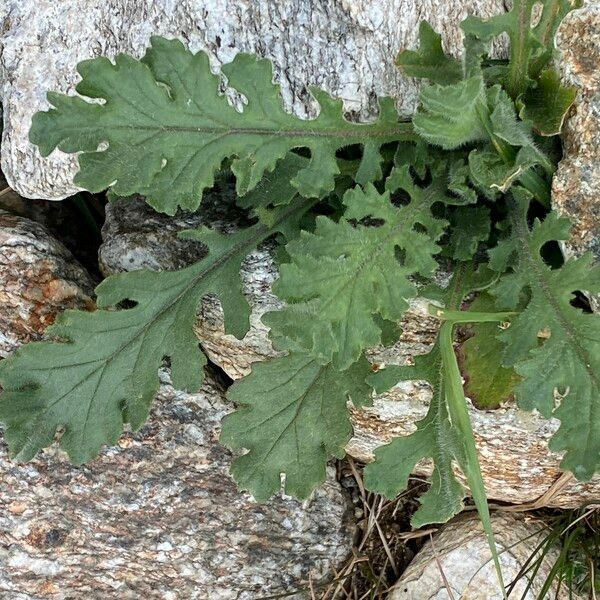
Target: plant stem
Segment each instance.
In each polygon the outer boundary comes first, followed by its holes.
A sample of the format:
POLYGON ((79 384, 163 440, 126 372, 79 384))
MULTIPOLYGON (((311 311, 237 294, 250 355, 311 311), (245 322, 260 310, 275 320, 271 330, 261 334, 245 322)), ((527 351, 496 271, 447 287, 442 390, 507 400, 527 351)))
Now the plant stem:
POLYGON ((479 323, 505 321, 519 314, 518 312, 512 311, 494 313, 482 312, 458 311, 447 310, 441 309, 432 305, 429 308, 429 313, 439 319, 446 322, 450 322, 454 324, 465 323, 479 323))

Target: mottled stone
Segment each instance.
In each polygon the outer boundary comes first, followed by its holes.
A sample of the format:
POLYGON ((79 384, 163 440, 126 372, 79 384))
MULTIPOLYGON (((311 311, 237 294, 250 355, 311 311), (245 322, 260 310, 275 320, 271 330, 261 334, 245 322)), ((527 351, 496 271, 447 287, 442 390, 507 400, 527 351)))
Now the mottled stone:
MULTIPOLYGON (((503 600, 487 540, 480 520, 475 513, 468 516, 462 516, 448 524, 422 547, 388 596, 390 600, 442 600, 453 598, 468 600, 503 600)), ((509 584, 520 575, 520 569, 527 565, 531 555, 535 553, 538 558, 542 553, 536 548, 545 538, 549 531, 545 523, 534 517, 498 512, 492 514, 492 523, 505 584, 509 584)), ((518 580, 510 596, 524 600, 535 600, 541 596, 543 586, 559 553, 558 547, 551 548, 532 579, 530 572, 518 580)), ((579 600, 579 595, 570 596, 564 587, 558 595, 555 583, 543 596, 564 600, 571 597, 579 600)))
POLYGON ((416 106, 418 86, 415 81, 402 77, 393 62, 398 50, 416 45, 419 21, 426 18, 443 33, 447 49, 455 53, 460 51, 462 35, 458 24, 470 13, 488 16, 505 11, 504 0, 376 0, 292 0, 284 2, 280 0, 104 0, 4 0, 0 5, 0 101, 4 108, 4 130, 1 148, 2 168, 12 186, 24 196, 59 199, 74 193, 72 179, 77 168, 75 156, 57 152, 43 160, 27 138, 31 117, 36 111, 47 108, 46 95, 48 90, 72 92, 79 78, 74 68, 79 61, 100 55, 112 57, 119 51, 141 56, 153 34, 183 39, 192 51, 207 50, 214 68, 230 60, 240 51, 253 52, 273 60, 286 107, 302 117, 314 113, 314 105, 307 90, 307 85, 319 85, 343 99, 348 110, 365 118, 374 115, 377 95, 392 95, 398 99, 398 108, 404 114, 411 114, 416 106))
POLYGON ((93 309, 93 284, 89 275, 74 259, 70 252, 42 226, 30 220, 0 211, 0 357, 4 357, 22 342, 40 339, 45 328, 51 324, 57 314, 69 308, 93 309))
MULTIPOLYGON (((569 217, 573 221, 572 238, 563 246, 567 255, 578 256, 590 250, 600 261, 600 47, 600 3, 588 2, 586 6, 569 14, 559 29, 556 42, 560 55, 557 65, 564 83, 577 87, 577 97, 563 130, 564 157, 560 164, 553 182, 552 198, 553 204, 561 214, 569 217)), ((599 298, 592 300, 599 309, 599 298)))
MULTIPOLYGON (((516 503, 534 501, 545 493, 560 476, 560 455, 548 451, 548 441, 558 427, 558 421, 544 419, 539 414, 520 410, 511 402, 496 411, 483 411, 469 407, 474 426, 482 469, 489 498, 516 503)), ((272 284, 277 276, 276 267, 267 249, 250 254, 241 269, 244 290, 251 307, 251 329, 242 341, 225 334, 221 307, 214 297, 204 301, 196 328, 197 333, 208 356, 232 378, 237 379, 250 373, 252 363, 274 355, 267 329, 260 320, 264 313, 281 305, 272 292, 272 284)), ((352 410, 354 435, 347 447, 348 454, 364 462, 372 460, 375 448, 399 435, 406 435, 414 431, 416 422, 425 416, 431 395, 430 387, 425 383, 405 382, 375 399, 373 406, 364 410, 352 410)), ((164 238, 164 247, 154 251, 152 243, 146 244, 145 239, 153 240, 154 232, 145 230, 145 224, 151 220, 160 231, 169 218, 155 213, 150 219, 146 216, 151 209, 142 206, 141 201, 126 201, 131 203, 127 213, 118 213, 111 207, 104 233, 106 239, 100 255, 118 257, 121 251, 125 256, 130 252, 129 239, 135 238, 135 246, 154 257, 145 259, 148 265, 159 262, 162 269, 190 263, 194 258, 188 251, 164 238), (127 214, 127 224, 136 235, 120 237, 118 224, 123 214, 127 214), (110 249, 113 245, 121 250, 117 252, 110 249)), ((428 314, 426 300, 416 299, 410 303, 410 308, 402 325, 402 336, 397 344, 388 348, 376 348, 368 353, 369 359, 381 369, 386 365, 410 363, 414 355, 426 353, 435 339, 439 322, 428 314)), ((574 507, 600 496, 600 476, 582 484, 574 480, 546 502, 549 506, 574 507)), ((122 261, 108 263, 105 259, 103 265, 106 273, 122 270, 122 261)), ((417 466, 416 474, 430 475, 432 464, 425 462, 417 466)), ((189 226, 189 216, 182 220, 175 219, 171 236, 176 237, 175 228, 189 226)))
POLYGON ((198 394, 178 393, 168 383, 167 373, 162 373, 163 382, 149 422, 137 434, 124 434, 117 447, 104 450, 98 458, 80 469, 71 466, 61 451, 51 448, 30 464, 17 465, 7 460, 5 448, 0 448, 0 597, 9 599, 147 599, 250 600, 267 595, 289 593, 331 576, 351 551, 354 533, 351 506, 332 474, 306 504, 282 497, 257 505, 249 495, 239 492, 228 474, 232 454, 218 443, 220 419, 233 408, 223 399, 223 389, 210 373, 198 394))

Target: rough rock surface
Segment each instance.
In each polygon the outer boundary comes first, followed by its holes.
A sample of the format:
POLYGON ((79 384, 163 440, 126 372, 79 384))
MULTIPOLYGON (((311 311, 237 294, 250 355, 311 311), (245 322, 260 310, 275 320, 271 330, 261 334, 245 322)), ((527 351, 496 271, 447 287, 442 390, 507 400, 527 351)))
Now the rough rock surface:
POLYGON ((433 0, 290 0, 211 0, 200 2, 193 0, 71 0, 64 2, 49 0, 4 0, 0 5, 0 100, 4 109, 4 131, 2 141, 2 168, 12 186, 24 196, 58 199, 73 193, 72 177, 76 170, 76 158, 58 152, 43 160, 26 139, 33 113, 48 106, 45 97, 48 90, 72 92, 79 78, 74 67, 81 60, 100 55, 114 56, 119 51, 141 56, 152 34, 182 38, 192 51, 207 50, 215 68, 241 51, 253 52, 274 60, 286 106, 303 117, 314 110, 306 85, 319 85, 343 99, 348 110, 365 117, 372 116, 378 95, 392 95, 398 98, 398 109, 405 114, 413 113, 418 89, 415 82, 401 77, 393 62, 398 50, 416 44, 419 21, 427 18, 444 36, 448 50, 457 52, 461 44, 460 22, 469 12, 487 16, 505 11, 504 0, 433 0))
MULTIPOLYGON (((471 407, 471 415, 477 439, 483 473, 490 498, 516 503, 533 501, 544 494, 560 476, 560 456, 549 451, 546 443, 559 426, 557 420, 549 421, 534 413, 522 411, 511 404, 495 411, 481 411, 471 407)), ((220 306, 214 299, 208 298, 203 304, 197 326, 197 333, 208 356, 234 380, 249 373, 252 363, 273 356, 267 329, 259 319, 264 313, 279 306, 277 298, 272 294, 271 286, 277 275, 273 260, 266 250, 250 254, 242 268, 241 273, 247 298, 252 308, 251 329, 242 341, 225 334, 220 306)), ((174 243, 176 230, 189 227, 191 220, 202 220, 199 216, 181 215, 174 219, 154 213, 139 200, 125 200, 123 209, 118 209, 119 204, 108 208, 108 219, 104 229, 105 241, 101 249, 105 274, 126 270, 129 264, 157 265, 161 268, 171 269, 193 261, 198 257, 186 247, 174 243), (164 237, 159 248, 155 249, 153 243, 157 231, 167 231, 163 224, 171 221, 171 241, 164 237), (150 219, 153 224, 150 231, 145 228, 150 219), (127 226, 127 236, 118 233, 127 226), (122 261, 121 256, 133 258, 122 261)), ((414 430, 414 423, 425 415, 431 392, 427 384, 412 382, 402 384, 375 399, 373 407, 352 413, 355 434, 347 447, 349 454, 361 461, 371 461, 375 448, 399 435, 406 435, 414 430)), ((412 303, 404 323, 402 339, 394 347, 374 349, 370 354, 370 360, 379 365, 408 363, 413 355, 426 353, 435 339, 438 321, 428 315, 426 303, 420 299, 412 303)), ((587 483, 572 481, 546 503, 552 506, 573 507, 600 496, 600 476, 587 483)), ((422 475, 430 474, 431 464, 420 464, 417 472, 422 475)))
MULTIPOLYGON (((503 600, 488 546, 481 523, 476 514, 466 517, 462 516, 451 522, 425 544, 415 557, 389 595, 389 600, 445 600, 453 597, 471 600, 503 600)), ((534 518, 506 513, 493 513, 492 524, 500 556, 500 561, 506 585, 513 581, 548 531, 542 522, 534 518)), ((530 579, 524 577, 515 585, 511 597, 534 600, 540 597, 543 584, 558 554, 558 549, 553 549, 545 558, 529 590, 525 593, 530 579)), ((554 586, 545 597, 562 599, 570 597, 564 589, 558 597, 554 586)))
POLYGON ((567 253, 578 255, 590 250, 600 261, 600 68, 600 2, 589 2, 587 6, 568 15, 559 30, 556 43, 561 55, 557 64, 565 84, 575 86, 578 92, 576 100, 563 131, 564 155, 554 179, 552 196, 554 206, 573 221, 572 239, 565 246, 567 253))
POLYGON ((58 313, 69 308, 93 309, 93 284, 88 274, 74 259, 70 252, 40 225, 27 219, 12 215, 0 209, 0 357, 4 357, 22 342, 39 339, 46 327, 50 325, 58 313))
POLYGON ((277 498, 265 504, 256 504, 249 495, 240 493, 228 474, 231 454, 217 443, 220 419, 232 408, 224 402, 222 388, 209 373, 200 393, 188 394, 175 391, 165 381, 163 385, 149 421, 139 433, 123 435, 118 447, 106 450, 95 460, 83 468, 73 468, 59 450, 48 450, 33 462, 20 466, 8 461, 4 447, 0 453, 0 597, 16 599, 76 599, 101 598, 175 600, 180 598, 204 600, 253 600, 259 596, 292 592, 328 576, 345 560, 352 547, 354 530, 349 503, 333 476, 320 488, 306 506, 292 499, 277 498))
MULTIPOLYGON (((163 372, 160 392, 148 424, 138 434, 125 433, 117 447, 106 449, 95 461, 82 468, 72 467, 62 452, 52 447, 32 462, 21 466, 9 461, 5 445, 0 441, 0 597, 15 600, 106 598, 174 600, 178 598, 250 600, 260 595, 288 593, 330 576, 351 551, 355 529, 350 502, 332 475, 306 505, 288 498, 277 498, 261 506, 238 490, 228 474, 232 454, 218 443, 220 419, 233 408, 226 403, 218 377, 209 371, 203 389, 195 395, 175 391, 169 384, 167 372, 163 372)), ((1 213, 0 218, 0 339, 3 356, 38 334, 64 306, 88 306, 91 281, 60 244, 50 238, 42 227, 25 219, 1 213)))

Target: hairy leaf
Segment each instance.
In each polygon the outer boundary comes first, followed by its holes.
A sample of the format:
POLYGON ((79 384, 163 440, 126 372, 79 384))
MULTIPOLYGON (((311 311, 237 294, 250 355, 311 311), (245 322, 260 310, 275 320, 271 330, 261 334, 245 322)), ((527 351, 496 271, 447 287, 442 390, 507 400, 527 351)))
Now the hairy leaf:
POLYGON ((506 32, 510 40, 510 58, 504 81, 507 92, 514 99, 524 92, 532 82, 531 77, 536 77, 547 64, 552 56, 554 36, 558 25, 567 13, 574 8, 576 3, 571 0, 544 0, 543 11, 537 24, 532 26, 534 8, 539 4, 538 0, 515 0, 510 11, 485 20, 471 15, 460 25, 466 33, 486 42, 506 32))
POLYGON ((6 436, 12 455, 21 460, 29 460, 42 448, 51 444, 57 432, 62 429, 60 443, 75 464, 80 464, 94 457, 103 444, 114 444, 121 434, 124 421, 136 429, 144 424, 159 384, 158 370, 165 356, 170 359, 173 382, 179 389, 194 390, 200 387, 205 360, 193 331, 198 305, 204 294, 213 293, 220 297, 229 331, 240 337, 248 328, 249 308, 243 295, 239 273, 241 261, 257 244, 275 231, 287 232, 290 223, 298 219, 311 202, 305 200, 283 210, 271 229, 258 225, 227 236, 205 229, 188 234, 210 247, 208 256, 190 267, 174 272, 155 272, 141 271, 116 275, 108 278, 97 289, 97 306, 106 309, 93 312, 69 311, 61 315, 47 333, 58 340, 26 345, 0 364, 0 381, 4 390, 0 400, 0 419, 6 426, 6 436), (119 309, 118 304, 126 300, 135 303, 133 308, 119 309))
POLYGON ((509 269, 492 290, 500 307, 515 308, 524 291, 530 297, 527 307, 499 337, 505 343, 504 361, 507 366, 513 366, 523 380, 515 390, 520 405, 527 409, 536 408, 547 417, 554 416, 561 420, 561 426, 549 444, 554 451, 566 451, 560 467, 573 472, 578 479, 589 479, 600 464, 600 317, 585 313, 571 304, 575 291, 600 293, 600 267, 592 265, 592 257, 588 255, 578 259, 568 259, 561 268, 551 269, 542 258, 541 249, 548 242, 568 239, 569 223, 551 212, 542 223, 536 220, 530 232, 526 218, 528 202, 525 192, 519 192, 511 214, 512 233, 491 254, 491 266, 501 271, 509 269))
POLYGON ((487 114, 487 103, 483 77, 475 76, 451 85, 434 85, 423 88, 420 95, 420 108, 413 118, 413 122, 416 132, 429 143, 440 146, 445 149, 453 149, 472 142, 486 141, 489 137, 481 117, 487 114))
POLYGON ((419 47, 418 51, 404 50, 397 56, 396 63, 408 76, 427 79, 434 83, 445 85, 458 82, 462 77, 462 69, 459 61, 446 55, 442 49, 441 36, 433 30, 427 21, 421 21, 419 31, 419 47))
POLYGON ((234 460, 231 471, 241 488, 249 490, 259 502, 266 500, 281 489, 281 474, 285 474, 285 491, 299 498, 307 498, 316 487, 325 480, 327 461, 332 457, 342 458, 352 430, 346 405, 350 398, 357 407, 370 402, 371 392, 364 379, 370 372, 369 363, 363 358, 342 374, 330 365, 323 366, 306 354, 294 352, 286 356, 254 365, 251 375, 234 384, 227 395, 239 408, 223 420, 221 441, 233 448, 246 448, 248 452, 234 460))
POLYGON ((541 74, 536 87, 526 91, 522 98, 522 108, 520 112, 521 118, 531 121, 535 130, 541 135, 548 136, 560 134, 566 114, 576 98, 576 87, 562 87, 558 74, 550 68, 541 74))
POLYGON ((409 193, 411 200, 406 206, 397 207, 392 204, 389 191, 381 195, 371 186, 349 190, 344 197, 345 216, 337 223, 326 217, 318 217, 315 233, 303 232, 300 238, 286 246, 292 262, 281 266, 281 275, 274 288, 276 294, 288 303, 283 310, 266 315, 264 321, 282 337, 276 340, 281 347, 290 348, 289 340, 307 350, 322 363, 333 361, 338 368, 345 369, 356 361, 364 349, 379 343, 382 332, 373 317, 378 315, 387 320, 398 321, 407 307, 406 299, 416 295, 416 289, 409 277, 414 274, 430 275, 438 267, 433 257, 440 249, 435 242, 442 235, 446 222, 433 217, 430 210, 435 203, 446 199, 444 178, 439 178, 426 188, 416 187, 409 174, 409 167, 405 166, 399 170, 394 183, 409 193), (399 257, 398 250, 403 251, 403 258, 399 257))
POLYGON ((462 443, 449 419, 445 396, 440 350, 438 342, 427 355, 415 357, 415 365, 410 367, 389 367, 372 376, 368 381, 380 392, 387 388, 378 381, 385 377, 386 382, 395 381, 419 380, 428 381, 434 390, 427 415, 417 423, 417 430, 412 434, 395 438, 391 443, 375 450, 375 462, 366 466, 364 471, 365 485, 370 490, 394 498, 407 487, 409 477, 418 462, 426 458, 434 459, 435 467, 431 479, 431 488, 419 499, 421 506, 411 519, 412 527, 420 527, 429 523, 445 522, 462 510, 465 491, 454 475, 452 468, 452 460, 464 461, 464 450, 462 443))
MULTIPOLYGON (((457 462, 467 477, 472 491, 478 494, 478 503, 485 494, 476 462, 476 455, 468 421, 465 426, 464 412, 457 405, 454 388, 456 382, 450 378, 452 365, 448 365, 448 355, 453 354, 451 342, 449 351, 440 344, 449 342, 440 337, 428 354, 415 357, 414 366, 396 366, 388 367, 371 376, 368 381, 379 394, 396 382, 406 380, 420 380, 429 382, 433 393, 427 415, 417 423, 417 430, 410 435, 396 438, 389 444, 375 450, 376 461, 365 467, 365 485, 371 490, 392 498, 406 488, 409 476, 414 470, 416 464, 427 457, 433 459, 434 465, 430 490, 420 498, 421 506, 412 519, 412 526, 419 527, 430 523, 445 522, 462 510, 465 490, 455 477, 452 466, 453 461, 457 462)), ((473 272, 461 267, 457 271, 448 287, 443 293, 443 300, 449 308, 458 308, 464 298, 470 291, 487 287, 493 279, 489 272, 473 272)), ((446 337, 451 336, 452 323, 444 323, 441 328, 446 330, 446 337)))
POLYGON ((380 159, 377 151, 381 144, 411 136, 411 125, 399 123, 392 99, 381 98, 379 120, 368 124, 351 123, 343 117, 342 102, 317 89, 311 90, 320 105, 320 113, 314 120, 302 120, 283 110, 279 87, 273 84, 271 62, 241 53, 222 69, 229 85, 246 97, 241 113, 219 92, 220 78, 211 72, 207 55, 203 52, 191 53, 178 41, 153 36, 150 48, 141 61, 120 53, 113 63, 106 58, 97 58, 80 63, 77 68, 82 78, 76 89, 82 97, 105 100, 99 103, 55 93, 47 94, 53 109, 34 115, 30 137, 45 157, 56 148, 69 153, 79 152, 80 170, 73 182, 86 189, 97 192, 109 187, 122 197, 140 192, 158 210, 173 215, 178 206, 193 210, 199 206, 203 190, 213 184, 215 172, 226 158, 232 158, 231 167, 237 179, 237 192, 242 195, 256 186, 265 172, 273 170, 277 161, 293 148, 310 148, 310 164, 297 172, 292 183, 304 197, 319 196, 334 189, 334 177, 339 171, 335 156, 337 149, 358 143, 365 147, 362 174, 377 174, 380 159))

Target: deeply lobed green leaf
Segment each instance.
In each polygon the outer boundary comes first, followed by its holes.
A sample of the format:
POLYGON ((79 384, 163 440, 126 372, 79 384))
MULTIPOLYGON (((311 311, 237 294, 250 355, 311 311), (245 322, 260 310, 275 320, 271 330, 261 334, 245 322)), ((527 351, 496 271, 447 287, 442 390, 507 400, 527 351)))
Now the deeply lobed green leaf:
POLYGON ((77 68, 82 78, 76 89, 82 97, 104 100, 99 103, 55 93, 48 93, 48 99, 54 108, 34 116, 29 138, 45 157, 56 148, 69 153, 79 152, 80 170, 73 182, 87 190, 98 192, 110 187, 119 195, 143 194, 157 210, 173 215, 178 207, 193 210, 199 206, 203 190, 213 184, 215 172, 226 158, 232 158, 231 167, 237 179, 237 190, 240 195, 254 188, 266 172, 273 170, 277 161, 294 148, 308 148, 311 153, 310 163, 295 174, 292 183, 305 197, 318 197, 334 188, 334 178, 339 172, 335 154, 338 149, 355 143, 365 147, 361 169, 363 183, 379 173, 379 149, 382 144, 412 136, 410 124, 399 123, 392 99, 381 98, 379 118, 374 123, 360 124, 347 121, 343 116, 342 102, 315 88, 311 89, 320 106, 320 114, 312 120, 302 120, 283 110, 278 86, 274 84, 271 62, 246 54, 239 54, 222 69, 229 85, 245 96, 243 111, 238 111, 219 90, 221 79, 210 71, 208 56, 203 52, 191 53, 178 41, 153 36, 151 46, 141 61, 120 53, 113 63, 106 58, 97 58, 80 63, 77 68))
POLYGON ((302 232, 300 238, 286 246, 292 262, 281 265, 281 275, 274 288, 277 295, 288 303, 283 310, 266 315, 263 321, 285 337, 277 340, 280 346, 288 348, 298 344, 323 363, 332 362, 340 369, 346 369, 357 360, 364 350, 380 342, 381 330, 374 318, 375 314, 389 321, 398 321, 407 307, 406 299, 416 295, 416 289, 409 277, 416 273, 429 275, 436 270, 437 264, 433 257, 440 249, 435 242, 443 234, 446 221, 432 217, 431 209, 436 202, 453 201, 445 196, 444 179, 440 177, 425 189, 415 186, 406 165, 390 177, 394 187, 400 187, 410 194, 411 200, 406 206, 395 207, 388 192, 380 195, 373 186, 349 190, 344 197, 345 215, 337 223, 326 217, 318 217, 315 233, 302 232))
POLYGON ((491 266, 499 270, 509 269, 492 290, 498 305, 504 308, 515 308, 525 292, 529 298, 526 308, 499 337, 505 344, 504 363, 513 367, 524 380, 514 389, 520 405, 527 409, 537 408, 546 417, 554 416, 561 420, 561 426, 550 442, 551 449, 565 452, 561 467, 572 472, 580 479, 589 479, 600 464, 600 321, 596 315, 586 313, 571 304, 576 291, 600 293, 600 267, 594 266, 591 255, 576 259, 568 259, 562 267, 553 269, 544 262, 541 252, 546 243, 568 239, 569 221, 551 213, 541 222, 536 220, 530 232, 526 219, 528 200, 524 192, 517 192, 511 218, 512 232, 491 254, 491 266))
POLYGON ((276 231, 287 232, 312 202, 306 200, 281 210, 271 229, 259 224, 228 236, 206 229, 187 234, 210 247, 208 257, 189 267, 175 272, 156 272, 140 271, 110 276, 97 289, 98 306, 105 309, 92 312, 66 311, 47 332, 58 340, 25 345, 14 356, 0 363, 0 381, 4 390, 0 400, 0 419, 6 426, 6 436, 12 455, 21 460, 31 459, 38 450, 51 444, 57 432, 62 431, 60 443, 74 463, 80 464, 94 457, 102 445, 115 443, 122 431, 123 423, 130 423, 135 430, 144 423, 159 385, 158 370, 165 356, 170 359, 173 384, 180 389, 194 390, 199 388, 202 378, 202 367, 206 362, 193 331, 199 302, 208 293, 216 294, 221 301, 229 332, 241 337, 248 329, 249 308, 243 295, 239 273, 241 260, 261 241, 276 231), (133 308, 117 308, 122 301, 136 302, 133 308))
POLYGON ((325 480, 327 461, 332 457, 342 458, 352 431, 346 404, 350 398, 357 407, 371 402, 371 391, 364 381, 371 368, 364 357, 342 374, 331 365, 322 365, 305 353, 293 352, 286 356, 253 366, 252 374, 233 385, 228 394, 229 399, 239 405, 238 410, 224 418, 221 441, 233 448, 245 448, 249 451, 234 461, 231 471, 239 485, 252 493, 257 500, 264 501, 281 490, 281 475, 285 474, 285 491, 299 498, 307 498, 314 489, 325 480))

